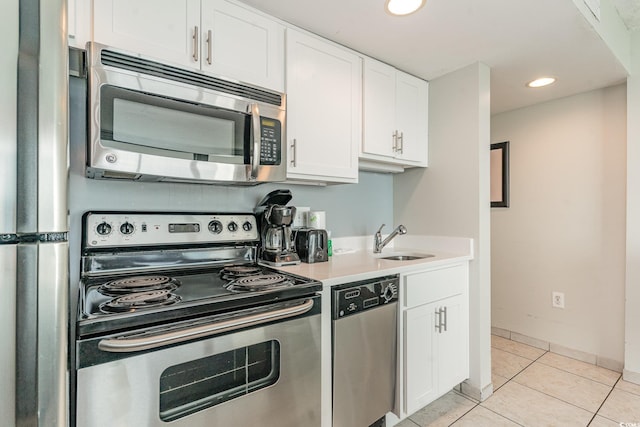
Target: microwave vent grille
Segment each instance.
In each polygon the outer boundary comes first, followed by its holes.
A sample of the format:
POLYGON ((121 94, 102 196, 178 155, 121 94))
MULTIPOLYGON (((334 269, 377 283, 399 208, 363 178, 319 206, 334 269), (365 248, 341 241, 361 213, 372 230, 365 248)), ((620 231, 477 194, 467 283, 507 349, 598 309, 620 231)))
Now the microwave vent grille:
POLYGON ((205 88, 220 92, 254 100, 278 106, 282 106, 282 95, 259 88, 217 78, 193 71, 187 70, 161 63, 108 50, 101 50, 101 61, 103 65, 124 69, 144 74, 151 75, 175 81, 205 88))

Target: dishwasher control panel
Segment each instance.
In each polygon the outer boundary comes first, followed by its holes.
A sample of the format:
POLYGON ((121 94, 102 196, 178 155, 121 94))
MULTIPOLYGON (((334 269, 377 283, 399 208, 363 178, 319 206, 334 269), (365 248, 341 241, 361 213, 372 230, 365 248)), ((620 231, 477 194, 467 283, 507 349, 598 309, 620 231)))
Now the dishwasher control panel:
POLYGON ((365 311, 379 306, 397 301, 398 297, 399 275, 393 275, 340 285, 336 286, 332 288, 332 317, 334 320, 365 311))

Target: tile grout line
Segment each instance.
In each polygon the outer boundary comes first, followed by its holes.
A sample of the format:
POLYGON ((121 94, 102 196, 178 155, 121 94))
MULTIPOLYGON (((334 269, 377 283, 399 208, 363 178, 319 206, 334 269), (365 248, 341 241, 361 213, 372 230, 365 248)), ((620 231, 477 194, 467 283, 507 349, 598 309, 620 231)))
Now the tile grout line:
MULTIPOLYGON (((505 350, 495 347, 491 346, 493 347, 490 348, 499 350, 522 358, 531 361, 531 362, 512 376, 508 378, 500 375, 501 377, 506 379, 505 383, 493 390, 493 394, 494 393, 505 385, 507 384, 523 371, 537 361, 547 353, 547 351, 546 351, 541 355, 534 359, 533 360, 505 350)), ((483 402, 478 402, 481 403, 483 402)))
MULTIPOLYGON (((494 392, 501 388, 510 382, 518 375, 546 354, 549 351, 544 351, 541 355, 534 359, 533 360, 522 356, 518 354, 514 353, 493 346, 491 347, 523 358, 531 362, 527 365, 510 378, 505 378, 508 380, 494 391, 494 392)), ((472 410, 479 406, 499 416, 500 417, 510 421, 519 426, 524 427, 524 425, 481 404, 484 402, 478 402, 475 406, 468 411, 451 424, 450 426, 458 421, 472 410)))
POLYGON ((490 408, 484 407, 486 406, 480 406, 483 408, 490 411, 491 412, 514 423, 515 424, 522 427, 526 427, 524 425, 504 415, 497 412, 490 408))
MULTIPOLYGON (((545 351, 545 353, 538 357, 538 358, 521 370, 510 379, 504 384, 500 388, 512 381, 520 386, 524 387, 528 389, 541 394, 548 397, 567 404, 591 414, 591 411, 576 405, 572 403, 551 395, 545 392, 541 391, 520 383, 514 380, 517 376, 536 362, 546 354, 551 351, 545 351)), ((592 416, 587 426, 591 423, 606 400, 609 396, 613 390, 614 386, 611 389, 596 412, 592 416)), ((561 369, 545 364, 547 366, 560 370, 564 372, 571 373, 561 369)), ((503 415, 496 412, 492 411, 501 416, 510 420, 514 422, 516 421, 511 420, 503 415)), ((606 386, 611 387, 611 386, 594 381, 598 383, 606 386)), ((483 408, 492 410, 484 406, 483 406, 483 408)), ((517 421, 516 424, 521 425, 517 421)), ((616 382, 616 385, 619 380, 619 378, 616 382)))
POLYGON ((465 412, 459 417, 451 423, 450 422, 449 427, 456 423, 457 422, 471 411, 476 408, 480 404, 474 402, 474 406, 467 411, 465 412))
MULTIPOLYGON (((545 354, 549 352, 541 349, 538 350, 543 351, 543 354, 534 359, 532 359, 528 357, 522 356, 521 354, 515 353, 511 351, 497 347, 492 346, 491 349, 494 349, 520 357, 524 359, 536 361, 545 354)), ((522 344, 525 345, 527 344, 522 344)))
MULTIPOLYGON (((596 411, 594 415, 590 421, 588 425, 592 423, 595 418, 600 410, 604 405, 619 382, 622 378, 621 374, 605 398, 596 411)), ((600 416, 609 420, 609 418, 601 415, 600 416)), ((615 420, 611 420, 611 421, 618 422, 615 420)))
MULTIPOLYGON (((548 392, 541 391, 524 384, 514 381, 514 383, 533 391, 541 394, 548 397, 567 404, 573 406, 573 407, 584 411, 588 413, 593 413, 589 410, 581 407, 571 402, 569 402, 560 398, 547 393, 548 392)), ((607 399, 613 389, 613 387, 607 395, 607 399)), ((598 409, 604 404, 605 398, 603 402, 598 409)), ((597 415, 597 411, 592 414, 597 415)), ((606 386, 609 387, 611 386, 606 386)))
MULTIPOLYGON (((545 352, 534 361, 537 361, 545 355, 545 354, 549 353, 572 360, 577 362, 586 364, 594 368, 604 369, 622 375, 616 371, 594 364, 578 359, 548 350, 544 350, 537 347, 526 344, 507 338, 501 337, 497 335, 493 335, 504 339, 520 345, 526 346, 543 351, 545 352)), ((539 362, 543 364, 578 376, 601 384, 610 387, 612 386, 601 381, 590 378, 567 370, 550 364, 543 361, 539 362)), ((530 359, 521 355, 508 350, 497 347, 494 347, 492 344, 491 348, 506 352, 526 359, 530 359)), ((617 381, 613 384, 617 384, 618 380, 617 381)))
MULTIPOLYGON (((608 387, 612 387, 612 385, 603 382, 598 380, 593 379, 577 373, 569 371, 563 368, 546 363, 544 361, 540 361, 540 363, 550 367, 555 368, 560 370, 580 377, 606 386, 608 387)), ((569 358, 571 357, 561 355, 557 353, 549 352, 563 357, 566 357, 574 361, 585 363, 591 365, 587 362, 584 362, 577 359, 569 358)), ((614 385, 617 384, 618 380, 614 381, 614 385)), ((594 367, 598 367, 597 365, 593 365, 594 367)), ((619 377, 622 374, 618 373, 619 377)), ((605 367, 601 369, 606 369, 605 367)), ((613 372, 618 372, 610 370, 613 372)))
MULTIPOLYGON (((543 351, 545 352, 534 361, 538 360, 546 354, 549 353, 572 360, 577 362, 586 364, 594 368, 604 369, 621 375, 622 374, 614 370, 610 369, 578 359, 567 356, 560 353, 554 352, 550 350, 544 350, 540 348, 511 339, 492 334, 494 336, 510 341, 519 345, 522 345, 543 351)), ((571 372, 561 368, 542 361, 540 363, 544 364, 581 377, 604 385, 608 387, 612 386, 608 384, 573 372, 571 372)), ((523 358, 528 359, 528 358, 521 355, 492 345, 491 348, 500 350, 523 358)))
POLYGON ((547 353, 545 352, 544 354, 533 360, 525 358, 525 359, 530 360, 532 361, 520 370, 510 378, 509 378, 507 382, 512 381, 513 379, 535 363, 542 357, 547 353))

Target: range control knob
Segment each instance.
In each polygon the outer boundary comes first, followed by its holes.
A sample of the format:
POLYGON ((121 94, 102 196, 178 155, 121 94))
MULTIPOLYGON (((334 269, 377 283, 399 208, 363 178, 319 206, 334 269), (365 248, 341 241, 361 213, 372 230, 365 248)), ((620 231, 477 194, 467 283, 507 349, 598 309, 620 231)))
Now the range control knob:
POLYGON ((253 227, 251 222, 247 221, 245 222, 244 222, 242 227, 244 231, 251 231, 251 230, 253 227))
POLYGON ((227 227, 230 232, 234 232, 237 231, 238 227, 237 223, 232 221, 232 222, 229 223, 227 227))
POLYGON ((208 227, 208 228, 211 233, 218 234, 222 232, 223 228, 223 226, 221 222, 217 220, 213 220, 209 222, 208 227))
POLYGON ((129 235, 133 233, 134 231, 134 225, 128 222, 124 222, 120 227, 120 232, 125 235, 129 235))
POLYGON ((386 303, 392 300, 397 294, 397 288, 395 284, 388 284, 384 290, 382 297, 384 298, 384 302, 386 303))
POLYGON ((96 226, 96 231, 98 234, 103 236, 108 235, 111 233, 112 229, 111 225, 106 222, 102 222, 96 226))

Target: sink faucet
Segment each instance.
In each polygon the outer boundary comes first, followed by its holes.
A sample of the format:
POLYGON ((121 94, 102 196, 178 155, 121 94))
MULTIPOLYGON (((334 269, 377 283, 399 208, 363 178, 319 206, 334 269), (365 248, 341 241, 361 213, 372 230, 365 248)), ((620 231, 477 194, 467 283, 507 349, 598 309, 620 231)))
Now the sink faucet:
POLYGON ((374 234, 374 244, 373 253, 380 253, 385 246, 394 238, 398 235, 402 235, 407 233, 407 229, 404 225, 400 225, 389 234, 386 239, 382 240, 381 231, 386 224, 382 224, 378 231, 374 234))

